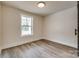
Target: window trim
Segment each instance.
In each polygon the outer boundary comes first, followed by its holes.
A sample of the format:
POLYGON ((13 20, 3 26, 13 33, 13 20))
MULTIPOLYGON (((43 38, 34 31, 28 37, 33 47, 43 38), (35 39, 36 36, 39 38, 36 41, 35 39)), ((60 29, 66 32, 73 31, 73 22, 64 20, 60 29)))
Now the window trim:
POLYGON ((33 35, 33 17, 34 16, 29 16, 21 14, 20 17, 21 21, 20 19, 21 22, 23 16, 24 17, 28 17, 29 18, 30 17, 31 19, 31 23, 32 25, 30 26, 31 28, 31 34, 26 35, 22 35, 22 30, 21 26, 22 26, 20 21, 20 32, 21 37, 32 36, 33 35))

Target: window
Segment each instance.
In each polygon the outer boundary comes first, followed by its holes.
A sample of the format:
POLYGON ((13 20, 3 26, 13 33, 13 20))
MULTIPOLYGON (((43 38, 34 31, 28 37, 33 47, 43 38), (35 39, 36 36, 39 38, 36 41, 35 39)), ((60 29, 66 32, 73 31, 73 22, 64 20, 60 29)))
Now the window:
POLYGON ((28 16, 23 16, 22 14, 21 19, 21 36, 30 35, 32 35, 32 30, 33 32, 32 28, 33 24, 32 26, 33 21, 32 23, 33 20, 32 17, 28 16))

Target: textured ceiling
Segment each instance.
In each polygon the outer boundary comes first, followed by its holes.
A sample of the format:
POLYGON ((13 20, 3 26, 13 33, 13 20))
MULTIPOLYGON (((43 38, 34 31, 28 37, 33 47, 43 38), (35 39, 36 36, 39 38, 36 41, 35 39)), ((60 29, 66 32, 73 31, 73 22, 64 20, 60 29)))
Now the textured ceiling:
POLYGON ((36 3, 39 1, 4 1, 3 3, 7 5, 11 5, 10 6, 18 8, 23 10, 26 11, 37 14, 44 16, 57 12, 65 9, 73 7, 77 5, 77 2, 75 1, 45 1, 46 5, 46 7, 42 8, 38 8, 36 5, 36 3))

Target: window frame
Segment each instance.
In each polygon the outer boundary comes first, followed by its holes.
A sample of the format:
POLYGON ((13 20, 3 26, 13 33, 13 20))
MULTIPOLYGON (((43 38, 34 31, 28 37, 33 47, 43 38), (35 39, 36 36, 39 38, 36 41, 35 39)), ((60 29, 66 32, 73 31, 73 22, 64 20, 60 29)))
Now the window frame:
POLYGON ((20 28, 21 28, 20 30, 21 34, 20 32, 21 37, 28 36, 32 36, 33 34, 33 16, 29 16, 21 14, 20 17, 21 20, 19 21, 21 21, 20 24, 20 28), (23 35, 22 34, 22 27, 21 22, 22 22, 22 17, 31 18, 31 26, 27 26, 30 27, 31 27, 31 34, 23 35))

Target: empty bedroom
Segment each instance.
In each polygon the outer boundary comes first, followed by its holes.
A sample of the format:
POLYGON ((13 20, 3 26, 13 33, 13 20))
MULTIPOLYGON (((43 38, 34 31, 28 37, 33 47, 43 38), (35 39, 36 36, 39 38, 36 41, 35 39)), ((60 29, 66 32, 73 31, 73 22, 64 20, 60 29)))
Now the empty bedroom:
POLYGON ((0 58, 78 58, 78 46, 79 46, 78 42, 79 37, 78 32, 78 24, 79 8, 78 1, 0 1, 0 58))

